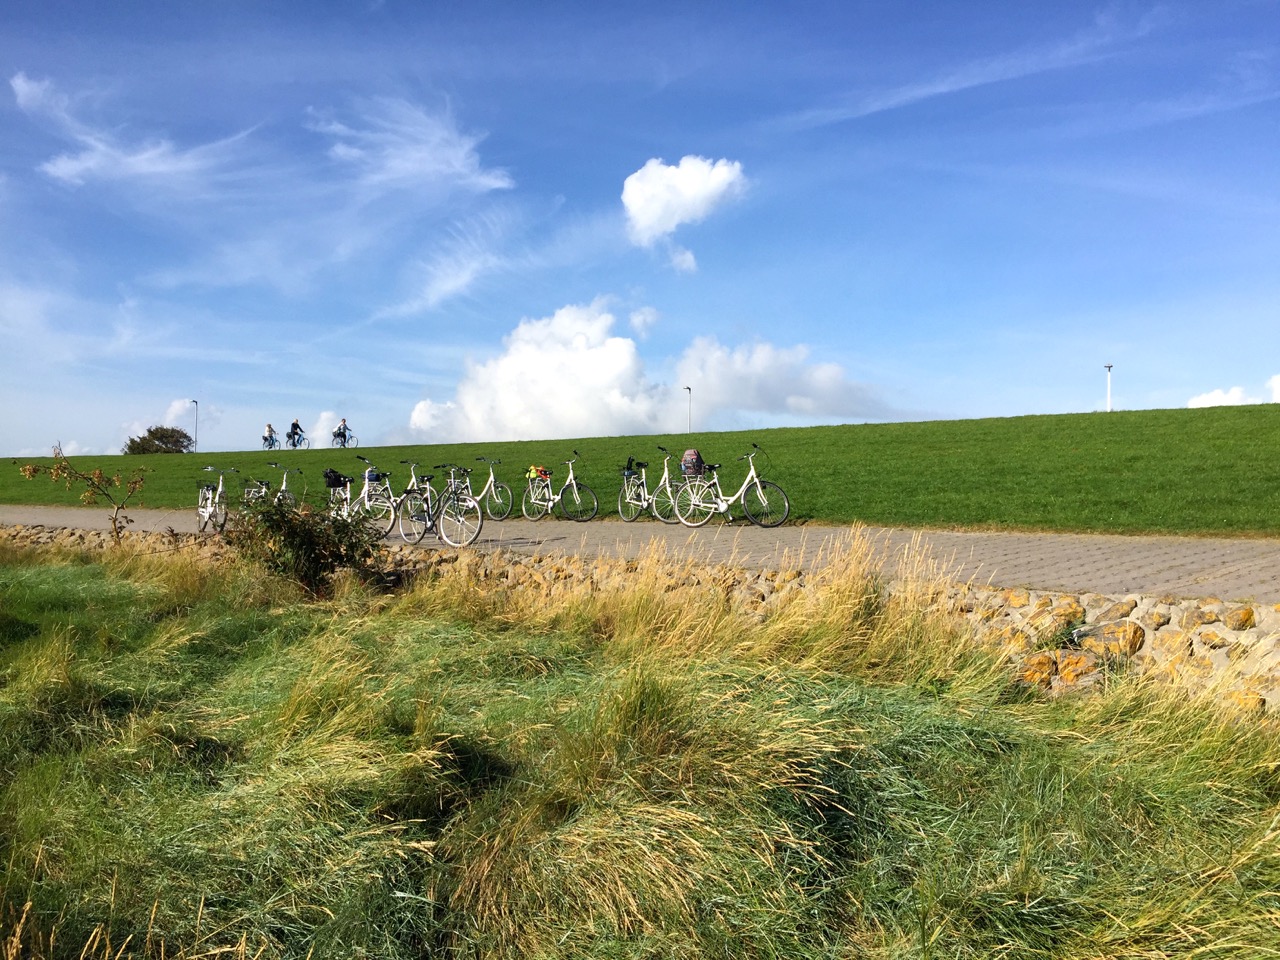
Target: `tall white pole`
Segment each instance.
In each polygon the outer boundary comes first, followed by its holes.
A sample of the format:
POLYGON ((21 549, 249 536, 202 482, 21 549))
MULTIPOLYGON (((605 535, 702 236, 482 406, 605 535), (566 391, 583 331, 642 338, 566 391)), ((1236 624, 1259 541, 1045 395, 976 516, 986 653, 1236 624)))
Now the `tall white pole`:
POLYGON ((198 452, 198 416, 199 406, 197 400, 192 399, 193 400, 188 401, 195 405, 195 414, 193 442, 193 452, 198 452))
POLYGON ((692 401, 691 399, 692 395, 690 386, 685 386, 684 388, 688 393, 688 432, 692 433, 692 401))
POLYGON ((1107 374, 1107 401, 1106 406, 1107 412, 1112 412, 1112 402, 1111 379, 1112 364, 1104 364, 1107 374))

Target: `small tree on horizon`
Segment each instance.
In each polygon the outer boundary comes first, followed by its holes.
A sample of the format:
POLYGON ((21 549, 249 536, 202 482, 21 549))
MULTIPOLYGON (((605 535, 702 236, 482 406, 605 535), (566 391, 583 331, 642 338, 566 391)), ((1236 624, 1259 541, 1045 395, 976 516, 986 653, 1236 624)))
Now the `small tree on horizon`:
POLYGON ((188 433, 180 428, 156 425, 149 428, 142 436, 129 438, 122 450, 122 454, 181 453, 190 452, 194 445, 194 441, 188 433))

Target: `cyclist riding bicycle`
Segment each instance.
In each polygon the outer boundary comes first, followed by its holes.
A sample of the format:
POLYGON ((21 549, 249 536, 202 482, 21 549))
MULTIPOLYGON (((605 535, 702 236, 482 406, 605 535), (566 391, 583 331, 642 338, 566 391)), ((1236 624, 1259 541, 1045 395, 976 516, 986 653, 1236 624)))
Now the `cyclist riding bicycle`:
POLYGON ((276 431, 271 423, 267 423, 263 436, 263 440, 264 444, 269 444, 276 436, 276 431))
POLYGON ((291 445, 296 446, 303 436, 304 432, 303 428, 300 426, 299 419, 295 418, 292 423, 287 435, 289 441, 291 445))
POLYGON ((345 416, 333 431, 332 435, 336 438, 340 438, 344 444, 347 440, 350 432, 345 416))

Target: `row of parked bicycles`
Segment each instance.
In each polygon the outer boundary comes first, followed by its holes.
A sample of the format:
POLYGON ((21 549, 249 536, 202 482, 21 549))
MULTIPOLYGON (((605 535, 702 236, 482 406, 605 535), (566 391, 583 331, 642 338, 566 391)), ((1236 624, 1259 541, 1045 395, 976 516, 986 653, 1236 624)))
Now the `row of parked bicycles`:
MULTIPOLYGON (((486 517, 497 522, 508 518, 515 508, 512 487, 497 478, 494 467, 502 461, 479 457, 489 473, 477 492, 473 485, 473 468, 451 463, 437 464, 433 469, 441 472, 438 487, 435 474, 418 475, 419 462, 400 461, 409 468, 409 482, 399 495, 392 489, 390 475, 361 455, 356 457, 366 465, 359 480, 332 469, 323 471, 330 515, 364 519, 377 526, 385 537, 397 529, 406 542, 419 544, 429 531, 451 546, 467 546, 479 537, 486 517)), ((739 504, 748 520, 762 527, 777 527, 789 517, 790 500, 778 484, 761 478, 754 461, 762 450, 753 443, 752 450, 737 459, 747 462, 748 473, 735 492, 726 495, 718 476, 722 465, 705 462, 698 450, 687 450, 678 462, 678 472, 671 471, 672 452, 658 445, 663 456, 661 475, 650 485, 649 462, 630 457, 623 468, 616 509, 624 521, 633 522, 646 512, 663 523, 700 527, 716 515, 728 515, 739 504)), ((520 510, 525 518, 536 521, 555 512, 570 520, 585 522, 598 516, 599 498, 589 486, 576 478, 574 465, 580 457, 575 449, 573 458, 562 462, 567 469, 565 479, 557 486, 550 468, 533 464, 526 472, 520 510)), ((217 470, 212 465, 203 469, 218 474, 218 480, 201 486, 197 510, 200 531, 224 529, 227 518, 227 497, 223 477, 236 469, 217 470)), ((281 483, 273 491, 271 481, 251 478, 246 481, 240 502, 246 507, 268 502, 294 508, 300 500, 289 488, 290 475, 302 472, 273 462, 269 465, 282 471, 281 483)))

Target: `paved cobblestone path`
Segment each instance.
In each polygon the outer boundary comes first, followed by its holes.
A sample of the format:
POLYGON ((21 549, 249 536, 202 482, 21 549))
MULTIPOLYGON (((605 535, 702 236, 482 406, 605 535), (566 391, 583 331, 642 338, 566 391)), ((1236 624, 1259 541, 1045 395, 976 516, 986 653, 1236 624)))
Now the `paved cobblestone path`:
MULTIPOLYGON (((991 585, 1119 596, 1130 594, 1206 597, 1280 604, 1280 539, 1256 539, 901 530, 869 527, 863 529, 881 555, 889 561, 912 547, 931 559, 941 571, 962 579, 991 585)), ((808 566, 822 562, 834 543, 848 536, 851 528, 810 525, 763 529, 742 523, 727 524, 717 519, 696 530, 644 520, 629 525, 608 517, 581 524, 550 517, 534 522, 523 520, 487 521, 476 548, 634 556, 648 550, 655 539, 663 542, 668 550, 716 562, 731 562, 743 566, 808 566)), ((0 524, 35 524, 105 530, 109 526, 106 511, 96 508, 0 506, 0 524)), ((130 510, 136 530, 195 532, 195 509, 182 511, 130 510)))

